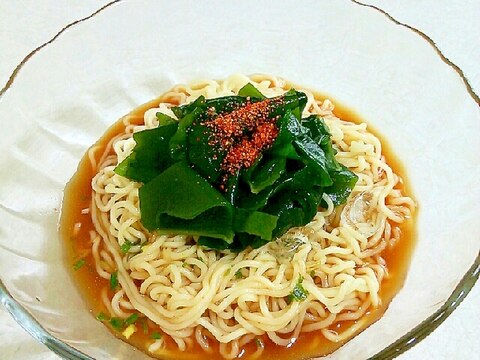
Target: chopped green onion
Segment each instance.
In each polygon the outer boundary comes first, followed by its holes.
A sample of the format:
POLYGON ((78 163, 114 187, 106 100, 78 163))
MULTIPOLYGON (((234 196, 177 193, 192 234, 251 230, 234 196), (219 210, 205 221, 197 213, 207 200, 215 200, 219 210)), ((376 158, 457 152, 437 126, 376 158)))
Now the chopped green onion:
POLYGON ((118 272, 116 271, 112 273, 110 279, 110 288, 111 290, 115 290, 118 286, 118 272))
POLYGON ((241 271, 241 269, 240 269, 236 271, 235 274, 236 279, 243 279, 244 277, 241 271))
POLYGON ((101 312, 97 315, 96 319, 100 321, 106 321, 108 319, 107 315, 103 312, 101 312))
POLYGON ((125 320, 125 324, 128 325, 134 324, 138 319, 138 315, 139 314, 135 313, 131 315, 125 320))
POLYGON ((157 340, 162 338, 162 334, 158 333, 159 332, 155 332, 151 334, 151 338, 157 340))
POLYGON ((133 245, 134 244, 127 240, 125 240, 125 241, 121 246, 121 250, 123 253, 127 253, 133 245))
POLYGON ((124 320, 116 317, 112 317, 109 321, 110 325, 115 329, 117 330, 121 330, 124 326, 125 324, 124 320))
POLYGON ((86 264, 86 260, 82 258, 83 259, 79 259, 73 266, 74 270, 76 271, 78 270, 86 264))
POLYGON ((308 295, 309 294, 307 290, 306 291, 302 285, 303 279, 303 278, 304 277, 300 276, 298 281, 291 293, 287 298, 288 303, 290 303, 294 301, 302 301, 306 299, 308 295))

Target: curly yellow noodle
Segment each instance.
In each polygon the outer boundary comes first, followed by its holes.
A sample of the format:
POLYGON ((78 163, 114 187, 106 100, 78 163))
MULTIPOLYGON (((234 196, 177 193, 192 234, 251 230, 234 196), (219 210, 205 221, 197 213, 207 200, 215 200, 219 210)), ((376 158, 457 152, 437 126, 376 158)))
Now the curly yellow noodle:
MULTIPOLYGON (((201 248, 188 236, 151 234, 141 225, 138 197, 139 185, 116 174, 112 169, 130 154, 135 144, 132 133, 158 126, 155 114, 161 112, 173 117, 172 103, 187 103, 202 95, 211 98, 234 94, 249 81, 268 97, 277 96, 288 90, 289 85, 281 78, 262 75, 251 76, 233 75, 223 81, 200 80, 184 86, 177 86, 163 96, 165 102, 145 112, 143 125, 133 124, 128 116, 124 118, 125 131, 110 141, 97 163, 95 154, 100 149, 91 148, 89 158, 97 173, 92 182, 92 202, 90 211, 96 232, 92 236, 92 249, 96 270, 102 278, 109 279, 112 272, 117 270, 120 287, 110 299, 104 290, 101 297, 112 316, 126 318, 134 311, 139 312, 158 325, 162 332, 173 339, 179 350, 184 351, 195 342, 205 351, 211 351, 212 341, 220 342, 220 354, 227 359, 237 358, 246 344, 256 340, 258 348, 251 358, 260 358, 265 345, 258 338, 265 335, 278 346, 289 346, 304 332, 320 331, 328 340, 336 342, 349 337, 363 326, 362 318, 368 309, 380 305, 379 291, 382 280, 389 275, 380 252, 400 238, 400 230, 395 226, 410 216, 415 202, 395 187, 401 181, 384 160, 380 140, 367 131, 367 124, 355 124, 341 120, 333 114, 334 106, 329 100, 319 101, 310 90, 296 89, 307 93, 308 101, 303 115, 318 114, 323 117, 331 133, 337 160, 356 173, 359 179, 347 204, 335 210, 331 200, 324 194, 327 209, 320 209, 311 223, 302 228, 291 229, 279 239, 255 250, 247 249, 238 254, 201 248), (309 296, 303 301, 288 302, 287 298, 301 277, 309 296), (331 329, 333 325, 355 320, 354 324, 338 333, 331 329), (294 252, 282 251, 284 243, 298 244, 294 252), (120 248, 127 241, 133 245, 127 254, 121 253, 120 248), (358 213, 366 203, 368 211, 358 213)), ((153 354, 173 354, 163 339, 152 340, 146 348, 153 354)))

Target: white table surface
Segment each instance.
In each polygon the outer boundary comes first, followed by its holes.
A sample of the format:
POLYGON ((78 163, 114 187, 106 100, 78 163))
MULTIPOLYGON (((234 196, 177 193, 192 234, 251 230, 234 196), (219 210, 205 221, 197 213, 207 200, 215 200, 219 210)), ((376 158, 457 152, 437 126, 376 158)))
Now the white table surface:
MULTIPOLYGON (((460 1, 413 0, 393 1, 369 0, 364 2, 381 8, 398 20, 422 31, 432 38, 444 55, 462 69, 476 93, 480 95, 480 0, 460 1)), ((49 40, 66 25, 89 15, 109 2, 105 0, 84 0, 80 1, 56 0, 5 0, 0 3, 0 88, 4 86, 14 69, 28 53, 41 44, 49 40)), ((398 358, 401 360, 438 359, 480 359, 480 284, 476 284, 466 299, 448 319, 421 343, 398 358)), ((0 305, 0 359, 7 360, 57 360, 58 357, 26 333, 0 305)))

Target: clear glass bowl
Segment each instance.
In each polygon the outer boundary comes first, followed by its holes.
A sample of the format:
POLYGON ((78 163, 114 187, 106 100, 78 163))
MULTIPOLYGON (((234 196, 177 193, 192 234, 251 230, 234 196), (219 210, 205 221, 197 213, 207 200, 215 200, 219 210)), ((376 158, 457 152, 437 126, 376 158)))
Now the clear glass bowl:
POLYGON ((325 93, 356 110, 386 138, 403 164, 420 206, 417 217, 418 240, 406 282, 383 317, 328 358, 391 358, 409 348, 422 339, 449 315, 472 287, 479 274, 480 190, 478 183, 480 176, 480 111, 458 74, 440 58, 432 46, 417 34, 393 23, 382 14, 351 2, 284 1, 274 6, 258 6, 255 1, 213 3, 136 1, 116 3, 87 20, 73 26, 27 61, 0 102, 0 116, 6 137, 2 137, 0 204, 0 298, 18 322, 37 339, 62 356, 70 359, 113 358, 148 358, 116 338, 90 314, 69 274, 64 259, 64 247, 57 230, 63 188, 73 174, 82 155, 103 133, 108 126, 137 106, 157 96, 174 85, 199 78, 224 78, 232 73, 271 73, 325 93))

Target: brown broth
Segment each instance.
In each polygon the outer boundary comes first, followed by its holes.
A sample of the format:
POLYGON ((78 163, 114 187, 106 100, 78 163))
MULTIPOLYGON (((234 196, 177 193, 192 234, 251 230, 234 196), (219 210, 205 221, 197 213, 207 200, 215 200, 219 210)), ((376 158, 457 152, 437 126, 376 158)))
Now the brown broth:
MULTIPOLYGON (((90 231, 94 230, 90 213, 82 214, 83 209, 89 208, 92 194, 91 181, 95 173, 86 154, 81 161, 75 174, 66 187, 60 224, 60 232, 66 247, 66 263, 80 292, 86 300, 86 304, 94 316, 102 312, 107 313, 101 299, 101 290, 109 286, 109 282, 98 276, 91 251, 90 231), (75 263, 80 259, 85 259, 85 265, 77 270, 73 270, 75 263), (75 230, 79 223, 81 228, 75 230)), ((387 309, 389 304, 395 295, 403 286, 416 238, 413 218, 400 225, 402 239, 392 248, 388 248, 383 251, 382 256, 386 261, 390 276, 381 283, 380 291, 381 305, 375 309, 370 309, 362 319, 366 320, 356 335, 379 319, 387 309)), ((265 348, 260 358, 264 360, 272 360, 303 359, 330 354, 350 339, 335 343, 324 338, 320 331, 311 333, 303 333, 295 343, 287 349, 272 343, 265 335, 262 339, 265 348)), ((406 194, 413 196, 405 177, 406 171, 393 153, 387 142, 370 126, 368 130, 381 139, 382 151, 389 165, 404 181, 399 188, 406 194)), ((207 353, 195 342, 186 352, 170 351, 171 359, 189 359, 202 360, 223 359, 218 353, 218 344, 214 344, 213 352, 207 353)), ((147 333, 142 330, 142 326, 137 325, 138 330, 127 342, 145 352, 149 344, 153 342, 150 336, 154 325, 150 322, 146 322, 149 326, 147 333)), ((124 131, 123 121, 117 121, 95 145, 98 149, 95 154, 97 161, 110 139, 124 131)), ((145 111, 169 99, 159 98, 139 107, 129 114, 133 123, 141 123, 145 111)), ((358 114, 346 107, 335 102, 335 116, 356 123, 364 122, 358 114)), ((241 358, 248 359, 255 351, 257 346, 254 341, 244 347, 245 354, 241 358)), ((356 322, 343 322, 335 330, 341 331, 356 322)), ((176 349, 173 340, 166 336, 167 349, 176 349)), ((122 335, 112 330, 115 335, 125 341, 122 335)), ((328 97, 316 94, 316 98, 323 99, 328 97)), ((210 341, 211 345, 216 342, 210 341)))

